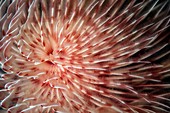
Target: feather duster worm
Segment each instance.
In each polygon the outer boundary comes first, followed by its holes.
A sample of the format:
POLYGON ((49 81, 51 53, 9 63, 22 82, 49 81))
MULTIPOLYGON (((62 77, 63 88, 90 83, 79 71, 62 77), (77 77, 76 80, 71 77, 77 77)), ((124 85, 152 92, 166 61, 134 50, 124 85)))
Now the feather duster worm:
POLYGON ((1 112, 22 113, 52 113, 56 112, 73 113, 168 113, 170 110, 170 84, 169 80, 170 70, 170 42, 168 29, 170 20, 170 0, 146 0, 137 1, 133 0, 129 1, 121 0, 47 0, 0 0, 0 59, 1 67, 4 73, 1 73, 0 84, 1 112))

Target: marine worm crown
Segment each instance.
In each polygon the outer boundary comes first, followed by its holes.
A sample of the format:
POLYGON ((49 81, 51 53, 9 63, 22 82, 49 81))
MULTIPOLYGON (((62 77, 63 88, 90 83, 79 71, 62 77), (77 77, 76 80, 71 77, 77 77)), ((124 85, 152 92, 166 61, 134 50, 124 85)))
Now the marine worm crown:
POLYGON ((170 48, 169 30, 170 22, 170 0, 130 0, 132 1, 124 0, 0 0, 0 61, 3 72, 0 78, 0 88, 1 112, 18 113, 54 113, 58 112, 71 113, 169 113, 170 109, 170 48))

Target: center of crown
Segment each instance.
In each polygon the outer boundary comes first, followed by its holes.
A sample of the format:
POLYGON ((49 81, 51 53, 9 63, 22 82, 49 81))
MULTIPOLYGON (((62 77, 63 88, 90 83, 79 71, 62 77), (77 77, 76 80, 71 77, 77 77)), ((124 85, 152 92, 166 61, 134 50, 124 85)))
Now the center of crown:
POLYGON ((64 60, 66 56, 64 55, 66 55, 63 49, 56 49, 58 50, 53 50, 50 52, 48 52, 47 57, 48 58, 44 59, 45 62, 52 65, 55 64, 63 65, 61 64, 63 64, 63 60, 64 60))

